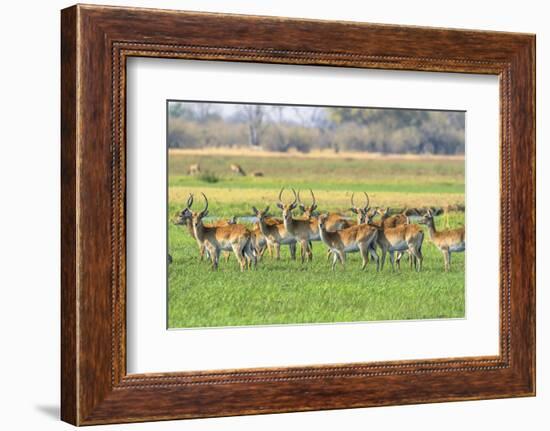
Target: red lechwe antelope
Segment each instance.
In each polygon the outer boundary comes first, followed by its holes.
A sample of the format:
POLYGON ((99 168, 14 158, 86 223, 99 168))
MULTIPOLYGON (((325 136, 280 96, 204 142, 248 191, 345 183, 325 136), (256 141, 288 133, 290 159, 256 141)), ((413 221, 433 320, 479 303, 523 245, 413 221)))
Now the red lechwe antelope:
POLYGON ((365 224, 361 224, 334 232, 328 232, 326 225, 328 215, 324 214, 318 217, 318 228, 321 239, 324 243, 331 251, 333 256, 332 268, 333 272, 338 259, 345 268, 346 253, 360 251, 362 259, 362 269, 366 268, 368 254, 377 262, 377 271, 379 268, 379 259, 374 248, 370 246, 376 241, 378 234, 378 229, 365 224))
POLYGON ((231 164, 230 165, 230 171, 235 174, 243 176, 247 176, 245 172, 239 164, 233 163, 231 164))
POLYGON ((446 272, 450 270, 451 260, 451 252, 465 252, 465 228, 463 227, 455 229, 449 229, 438 231, 436 229, 434 219, 434 215, 432 211, 428 210, 423 219, 418 223, 425 224, 428 228, 431 240, 438 249, 443 253, 444 259, 444 267, 446 272))
POLYGON ((384 227, 382 222, 374 224, 369 219, 368 224, 378 229, 378 234, 377 243, 381 250, 381 269, 383 269, 385 261, 386 253, 389 253, 392 269, 395 270, 394 261, 395 263, 394 254, 396 252, 401 253, 408 252, 417 271, 421 271, 423 258, 422 253, 422 245, 424 237, 424 233, 418 225, 412 224, 401 224, 394 227, 384 227))
MULTIPOLYGON (((190 192, 187 202, 186 207, 178 214, 174 223, 176 225, 184 225, 187 227, 188 231, 192 238, 196 240, 194 230, 192 224, 192 215, 191 208, 193 203, 194 197, 190 192)), ((230 219, 226 220, 217 220, 207 225, 209 227, 215 227, 231 225, 236 223, 235 216, 230 219)), ((210 256, 205 248, 203 244, 199 244, 199 254, 200 260, 203 260, 205 253, 207 254, 207 258, 210 258, 210 256)), ((229 253, 225 256, 228 257, 229 253)))
POLYGON ((200 173, 201 173, 200 163, 196 163, 189 166, 188 170, 188 174, 191 175, 196 175, 200 173))
POLYGON ((244 225, 238 224, 231 224, 224 226, 204 226, 203 219, 208 213, 208 198, 202 193, 205 203, 205 208, 199 212, 192 212, 192 223, 195 237, 200 247, 202 244, 208 250, 211 257, 213 270, 218 268, 219 256, 221 251, 233 251, 242 271, 247 267, 247 262, 249 267, 257 262, 256 256, 252 249, 251 238, 251 233, 244 225))
MULTIPOLYGON (((284 244, 288 244, 290 248, 291 257, 294 261, 296 258, 296 240, 287 233, 284 223, 268 217, 269 205, 262 211, 253 206, 252 208, 254 213, 258 220, 257 227, 265 239, 271 255, 271 251, 273 248, 276 260, 280 260, 280 246, 284 244)), ((255 245, 258 253, 261 253, 261 241, 257 241, 255 245)))
MULTIPOLYGON (((337 213, 328 213, 328 217, 326 221, 326 226, 328 231, 332 232, 350 227, 356 224, 356 223, 348 219, 337 213)), ((309 190, 312 200, 311 204, 307 205, 303 203, 300 197, 300 190, 297 194, 298 200, 298 205, 302 213, 303 219, 310 220, 314 223, 317 222, 317 217, 314 215, 317 208, 316 198, 313 192, 310 188, 309 190)), ((327 249, 327 259, 330 259, 331 254, 331 250, 327 249)), ((320 236, 314 238, 314 240, 320 240, 320 236)), ((311 250, 312 246, 310 241, 308 245, 311 250)), ((353 204, 353 195, 352 197, 352 206, 353 204)))
POLYGON ((354 194, 353 192, 350 199, 351 203, 350 211, 357 215, 357 220, 356 224, 359 225, 363 224, 366 222, 370 207, 370 200, 367 193, 363 192, 365 196, 366 200, 366 204, 362 207, 358 206, 354 203, 354 194))
POLYGON ((309 245, 311 241, 320 240, 320 237, 318 227, 318 220, 314 218, 308 219, 294 219, 292 212, 297 206, 297 195, 295 190, 291 189, 294 195, 294 199, 292 203, 286 204, 282 202, 282 193, 284 190, 284 186, 279 193, 277 206, 282 210, 282 214, 284 226, 288 235, 294 238, 301 247, 301 259, 302 263, 306 260, 311 261, 313 257, 311 248, 309 245))
POLYGON ((401 225, 405 224, 409 224, 409 219, 404 212, 398 214, 392 215, 389 207, 384 208, 378 208, 377 213, 381 216, 380 223, 382 227, 388 228, 392 228, 401 225))
MULTIPOLYGON (((411 219, 406 215, 407 209, 400 213, 394 215, 390 215, 391 211, 389 207, 384 208, 378 208, 375 213, 371 213, 368 217, 372 217, 376 214, 379 214, 381 218, 378 222, 371 222, 371 224, 386 228, 392 228, 396 227, 400 225, 409 224, 411 219)), ((403 256, 404 252, 397 252, 396 261, 397 266, 400 270, 400 263, 403 256)), ((408 254, 411 269, 414 264, 415 257, 408 254)))
MULTIPOLYGON (((346 219, 339 215, 333 213, 329 214, 326 223, 326 227, 327 231, 332 232, 354 226, 363 224, 366 222, 369 209, 370 200, 367 193, 363 192, 366 199, 366 203, 364 207, 357 206, 354 202, 354 193, 352 193, 350 200, 351 206, 349 210, 358 216, 356 221, 346 219)), ((332 254, 332 250, 328 247, 327 254, 327 259, 329 259, 332 254)), ((375 254, 376 250, 372 250, 375 254)))
MULTIPOLYGON (((329 213, 328 217, 326 222, 327 230, 334 231, 353 226, 353 222, 345 218, 341 214, 335 213, 329 213)), ((300 190, 297 194, 298 201, 298 205, 302 213, 303 218, 307 220, 312 219, 316 219, 315 214, 317 207, 316 199, 313 192, 310 188, 309 191, 312 198, 311 205, 307 205, 303 203, 300 197, 300 190)))

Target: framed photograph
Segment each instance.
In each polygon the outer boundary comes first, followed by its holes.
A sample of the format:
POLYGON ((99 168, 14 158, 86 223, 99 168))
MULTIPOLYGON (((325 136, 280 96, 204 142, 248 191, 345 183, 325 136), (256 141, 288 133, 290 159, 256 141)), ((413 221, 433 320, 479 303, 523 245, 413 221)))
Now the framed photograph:
POLYGON ((62 56, 62 346, 61 419, 76 425, 83 425, 529 396, 535 395, 535 35, 81 5, 62 10, 61 42, 62 56))

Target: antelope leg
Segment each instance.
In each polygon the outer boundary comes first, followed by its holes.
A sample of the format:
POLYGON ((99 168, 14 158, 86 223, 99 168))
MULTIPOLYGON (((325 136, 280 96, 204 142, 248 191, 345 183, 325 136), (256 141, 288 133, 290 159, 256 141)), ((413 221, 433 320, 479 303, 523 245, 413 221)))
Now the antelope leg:
POLYGON ((339 261, 339 255, 334 250, 332 254, 333 255, 332 270, 333 271, 335 271, 335 266, 338 259, 339 261))
POLYGON ((289 248, 291 256, 291 259, 295 261, 296 259, 296 243, 294 242, 289 244, 289 248))
POLYGON ((377 273, 380 269, 380 266, 379 257, 375 249, 371 247, 368 250, 370 255, 376 263, 376 269, 377 273))

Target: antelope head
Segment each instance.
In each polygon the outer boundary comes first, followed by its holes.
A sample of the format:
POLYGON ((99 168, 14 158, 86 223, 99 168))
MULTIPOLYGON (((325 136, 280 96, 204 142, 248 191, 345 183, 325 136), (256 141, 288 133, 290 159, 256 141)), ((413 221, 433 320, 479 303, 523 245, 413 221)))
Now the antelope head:
POLYGON ((434 219, 434 214, 431 209, 428 209, 424 215, 417 223, 425 225, 431 228, 435 226, 434 219))
POLYGON ((369 206, 370 200, 367 193, 363 192, 365 196, 366 200, 366 204, 362 207, 358 206, 354 203, 354 193, 352 193, 351 198, 351 204, 350 211, 357 215, 357 223, 359 224, 363 224, 366 222, 368 213, 370 208, 369 206))
POLYGON ((326 227, 326 223, 329 216, 325 213, 318 216, 317 221, 318 219, 318 224, 319 230, 325 230, 326 227))
POLYGON ((292 212, 296 207, 298 198, 295 190, 291 189, 293 193, 294 197, 293 202, 285 204, 282 200, 282 194, 284 190, 284 187, 280 189, 277 206, 279 208, 282 210, 282 215, 284 220, 288 221, 292 221, 292 212))
POLYGON ((381 219, 382 221, 386 219, 390 216, 390 208, 388 207, 384 208, 378 208, 377 212, 381 217, 381 219))
POLYGON ((174 223, 177 225, 182 225, 187 224, 188 221, 191 221, 192 217, 191 207, 193 203, 193 196, 190 192, 187 202, 186 207, 179 213, 177 215, 176 219, 174 223))
POLYGON ((309 191, 311 195, 312 201, 311 205, 306 205, 301 201, 300 196, 300 192, 299 190, 297 196, 298 200, 299 208, 300 208, 304 216, 309 219, 310 218, 314 215, 314 211, 316 210, 317 206, 315 197, 313 192, 310 188, 309 191))
POLYGON ((263 210, 258 210, 254 205, 252 208, 254 214, 258 219, 259 222, 264 221, 266 217, 268 217, 269 206, 268 206, 263 210))
POLYGON ((201 211, 191 211, 191 214, 193 227, 198 227, 202 226, 202 219, 206 216, 208 215, 208 200, 205 194, 201 192, 202 195, 205 201, 205 206, 203 210, 201 211))

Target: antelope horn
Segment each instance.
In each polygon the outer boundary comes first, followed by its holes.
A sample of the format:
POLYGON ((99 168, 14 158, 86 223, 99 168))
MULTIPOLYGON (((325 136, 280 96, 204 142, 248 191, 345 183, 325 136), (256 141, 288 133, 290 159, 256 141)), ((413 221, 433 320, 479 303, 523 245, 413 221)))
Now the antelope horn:
POLYGON ((291 205, 292 206, 293 206, 297 203, 298 199, 298 197, 296 192, 293 188, 291 189, 294 195, 294 200, 291 205))
POLYGON ((191 208, 191 207, 193 203, 193 194, 191 193, 189 193, 189 196, 187 202, 187 208, 191 208))
POLYGON ((206 196, 202 191, 201 193, 205 201, 205 207, 203 211, 201 212, 202 214, 206 213, 206 212, 208 208, 208 200, 206 196))
POLYGON ((363 192, 366 198, 366 204, 364 208, 365 210, 369 208, 370 200, 368 194, 365 192, 363 192))
POLYGON ((279 203, 283 204, 281 203, 283 203, 282 200, 282 194, 284 190, 284 187, 282 187, 279 193, 278 197, 279 203))
POLYGON ((298 204, 299 202, 301 205, 302 201, 301 203, 300 193, 300 190, 298 190, 297 197, 298 204))
POLYGON ((355 208, 354 199, 354 192, 352 192, 351 199, 351 207, 354 208, 355 208))
POLYGON ((311 188, 309 189, 312 199, 312 207, 316 205, 316 200, 313 192, 311 188))

